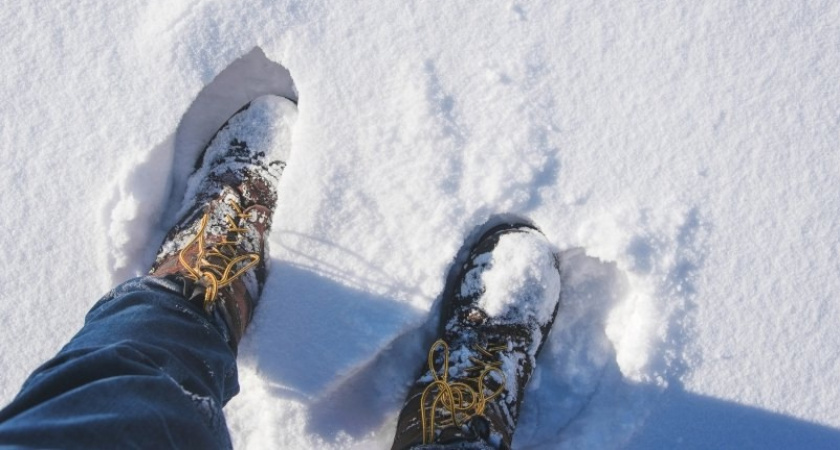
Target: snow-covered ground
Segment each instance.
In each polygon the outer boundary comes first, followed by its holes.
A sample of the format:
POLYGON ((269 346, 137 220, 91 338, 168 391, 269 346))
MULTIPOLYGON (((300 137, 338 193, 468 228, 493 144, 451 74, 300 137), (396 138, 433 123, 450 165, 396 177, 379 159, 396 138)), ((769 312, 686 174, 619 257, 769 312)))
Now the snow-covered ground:
POLYGON ((289 73, 301 98, 272 238, 272 270, 257 318, 239 353, 243 393, 225 408, 237 448, 388 448, 405 391, 427 352, 440 291, 451 260, 477 227, 506 213, 531 218, 563 253, 563 306, 531 386, 514 444, 516 448, 840 448, 840 111, 840 3, 829 1, 604 2, 597 1, 406 2, 263 0, 77 2, 7 1, 0 8, 0 211, 2 259, 0 276, 0 402, 10 401, 29 372, 57 351, 80 326, 86 311, 108 288, 146 268, 170 218, 165 209, 183 190, 183 178, 206 139, 240 105, 264 92, 292 94, 289 73))

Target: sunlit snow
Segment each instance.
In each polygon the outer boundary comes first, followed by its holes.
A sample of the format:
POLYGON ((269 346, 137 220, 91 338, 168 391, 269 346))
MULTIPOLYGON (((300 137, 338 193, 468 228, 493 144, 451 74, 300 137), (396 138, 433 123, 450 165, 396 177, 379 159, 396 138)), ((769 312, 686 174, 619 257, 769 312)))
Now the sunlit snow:
POLYGON ((224 408, 237 449, 389 449, 399 408, 431 345, 446 273, 463 244, 486 222, 520 216, 536 223, 561 255, 563 302, 527 395, 514 442, 517 449, 690 448, 840 448, 840 207, 840 3, 787 1, 625 2, 582 1, 416 2, 257 0, 63 2, 6 2, 0 9, 0 114, 2 266, 0 273, 0 401, 10 401, 29 372, 55 353, 80 327, 87 309, 114 284, 147 270, 167 228, 172 225, 196 157, 217 128, 246 102, 269 92, 299 99, 271 240, 271 270, 261 303, 239 354, 242 393, 224 408))

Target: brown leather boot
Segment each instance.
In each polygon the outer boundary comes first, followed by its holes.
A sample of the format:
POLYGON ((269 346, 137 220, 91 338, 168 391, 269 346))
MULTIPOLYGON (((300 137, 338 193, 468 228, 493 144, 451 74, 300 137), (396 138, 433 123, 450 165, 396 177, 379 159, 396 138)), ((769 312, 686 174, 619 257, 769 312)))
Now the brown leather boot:
POLYGON ((273 96, 264 96, 253 101, 241 109, 222 126, 208 145, 189 180, 180 221, 168 232, 149 275, 175 279, 183 284, 185 294, 190 301, 202 306, 209 313, 215 313, 217 308, 229 331, 231 347, 235 349, 251 319, 266 278, 268 257, 266 236, 269 231, 277 198, 276 187, 289 155, 291 140, 291 127, 296 117, 296 106, 289 99, 273 96))
POLYGON ((556 316, 560 299, 560 276, 558 255, 542 234, 530 224, 502 224, 486 232, 470 250, 467 262, 461 267, 456 267, 455 281, 443 294, 439 338, 432 346, 418 379, 410 391, 399 418, 393 449, 423 448, 510 449, 525 388, 535 367, 536 360, 556 316))

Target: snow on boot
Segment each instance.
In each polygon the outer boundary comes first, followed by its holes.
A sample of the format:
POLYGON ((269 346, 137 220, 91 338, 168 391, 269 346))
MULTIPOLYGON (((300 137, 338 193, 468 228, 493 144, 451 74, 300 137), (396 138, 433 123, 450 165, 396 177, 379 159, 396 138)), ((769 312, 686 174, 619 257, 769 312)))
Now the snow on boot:
POLYGON ((560 302, 560 276, 558 255, 541 232, 527 224, 504 224, 487 231, 470 250, 467 261, 457 272, 453 289, 444 292, 438 341, 433 344, 419 378, 410 390, 399 418, 393 449, 422 448, 509 449, 517 421, 525 388, 535 367, 537 357, 553 324, 560 302))
POLYGON ((196 171, 189 177, 179 222, 168 232, 149 275, 170 278, 181 282, 188 299, 203 307, 210 314, 219 313, 227 326, 232 348, 236 348, 251 318, 266 278, 268 249, 265 238, 270 229, 277 198, 276 187, 290 153, 291 129, 297 114, 296 106, 289 100, 274 96, 263 96, 246 105, 230 118, 216 133, 197 162, 196 171))

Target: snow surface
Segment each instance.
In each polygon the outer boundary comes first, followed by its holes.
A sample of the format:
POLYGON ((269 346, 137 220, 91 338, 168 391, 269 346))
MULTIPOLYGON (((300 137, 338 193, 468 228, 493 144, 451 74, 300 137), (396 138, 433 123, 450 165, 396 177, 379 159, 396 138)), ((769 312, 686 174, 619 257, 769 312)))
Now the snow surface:
POLYGON ((563 305, 530 387, 514 443, 516 448, 840 448, 840 223, 840 3, 829 1, 606 2, 602 1, 402 2, 292 0, 57 2, 5 2, 0 8, 0 153, 3 263, 0 272, 0 399, 9 401, 29 372, 56 352, 78 329, 88 308, 112 285, 148 267, 171 215, 168 210, 200 149, 222 122, 243 104, 263 93, 299 94, 299 112, 272 236, 272 269, 257 317, 239 352, 242 393, 225 408, 236 448, 388 448, 401 401, 432 341, 438 297, 452 258, 474 229, 500 213, 530 217, 562 252, 563 305))

